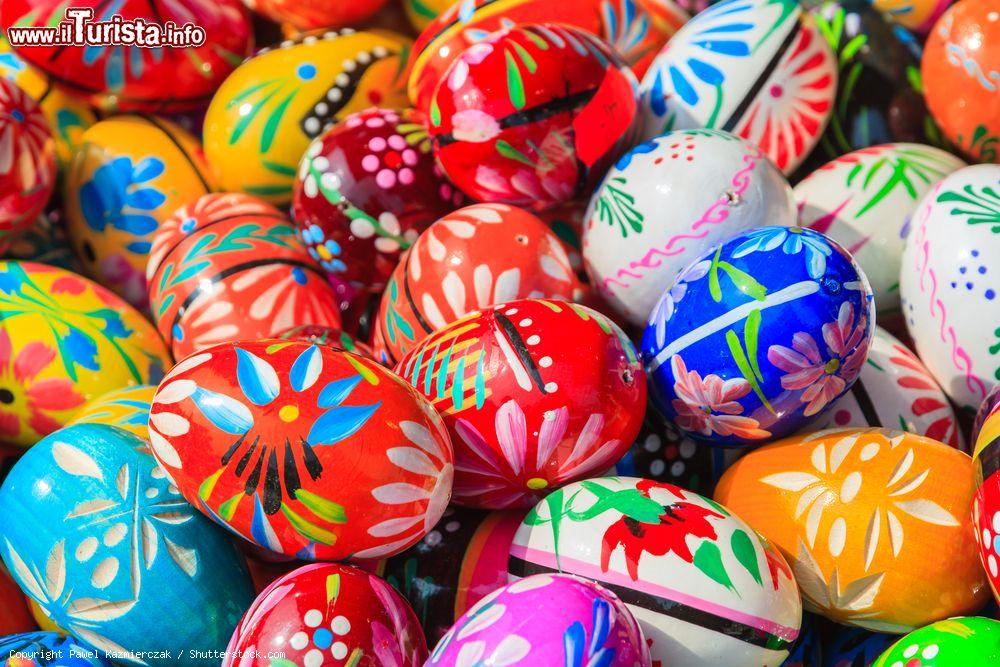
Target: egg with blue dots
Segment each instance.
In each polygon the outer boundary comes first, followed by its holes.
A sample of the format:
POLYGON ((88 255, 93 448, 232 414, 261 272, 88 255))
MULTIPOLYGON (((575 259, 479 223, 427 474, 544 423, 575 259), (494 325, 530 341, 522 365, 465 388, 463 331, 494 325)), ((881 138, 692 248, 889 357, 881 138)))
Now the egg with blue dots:
POLYGON ((874 297, 864 272, 845 249, 819 232, 793 227, 759 227, 711 248, 684 270, 653 311, 643 337, 642 352, 657 409, 693 437, 718 445, 733 446, 757 444, 795 432, 845 393, 856 380, 866 360, 874 329, 874 297))

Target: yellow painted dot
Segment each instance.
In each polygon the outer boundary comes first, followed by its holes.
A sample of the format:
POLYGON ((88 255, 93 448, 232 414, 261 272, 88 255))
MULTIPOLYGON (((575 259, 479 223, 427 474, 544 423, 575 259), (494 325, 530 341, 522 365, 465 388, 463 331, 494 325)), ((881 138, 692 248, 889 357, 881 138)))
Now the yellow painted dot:
POLYGON ((281 420, 287 423, 295 421, 299 415, 299 410, 297 406, 293 405, 284 405, 279 411, 279 416, 281 420))
POLYGON ((316 247, 317 252, 322 260, 329 261, 332 257, 332 255, 328 248, 322 245, 316 247))
POLYGON ((527 487, 533 490, 538 490, 546 488, 548 484, 547 480, 541 478, 532 478, 527 481, 527 487))

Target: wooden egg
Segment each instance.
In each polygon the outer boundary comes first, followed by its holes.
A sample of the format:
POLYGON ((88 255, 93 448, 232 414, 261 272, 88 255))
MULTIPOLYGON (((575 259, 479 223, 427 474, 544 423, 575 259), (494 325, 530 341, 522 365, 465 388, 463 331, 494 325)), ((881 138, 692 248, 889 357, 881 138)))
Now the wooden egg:
POLYGON ((56 176, 55 145, 49 125, 38 104, 14 83, 2 78, 0 82, 0 253, 5 253, 12 242, 34 224, 46 205, 54 189, 56 176))
POLYGON ((345 332, 333 328, 314 325, 299 325, 280 333, 277 337, 286 340, 292 340, 327 346, 339 351, 350 352, 372 360, 376 359, 374 351, 368 344, 358 341, 345 332))
MULTIPOLYGON (((124 665, 145 665, 149 662, 127 652, 165 651, 167 646, 221 651, 253 595, 249 574, 231 539, 184 501, 148 452, 148 443, 116 427, 93 424, 69 426, 45 438, 23 456, 0 488, 0 503, 9 519, 0 526, 0 553, 20 587, 58 627, 103 651, 114 652, 124 665)), ((185 660, 189 665, 212 665, 211 658, 185 660)))
POLYGON ((795 213, 792 190, 783 176, 755 145, 730 133, 712 130, 674 131, 639 145, 620 158, 593 195, 585 218, 582 245, 586 269, 597 291, 622 318, 635 325, 645 324, 664 292, 671 287, 680 272, 711 247, 739 233, 763 225, 794 225, 795 213))
POLYGON ((67 423, 86 402, 111 390, 159 381, 170 358, 156 330, 134 309, 108 290, 71 272, 45 265, 13 261, 0 261, 0 441, 27 447, 67 423))
POLYGON ((75 153, 64 183, 67 227, 71 243, 89 275, 141 310, 148 310, 148 294, 145 275, 149 252, 158 227, 182 206, 191 203, 214 189, 198 140, 173 122, 152 116, 118 116, 96 123, 84 133, 80 149, 75 153))
POLYGON ((159 228, 154 238, 146 275, 153 318, 176 359, 221 342, 273 336, 293 326, 307 324, 340 328, 341 323, 337 297, 321 268, 309 256, 286 215, 258 198, 242 194, 209 194, 180 209, 159 228))
POLYGON ((450 181, 475 201, 504 203, 540 210, 563 204, 589 193, 613 161, 634 142, 637 82, 632 72, 606 44, 584 30, 566 25, 525 23, 491 34, 467 49, 453 61, 434 90, 427 116, 436 160, 450 181))
POLYGON ((483 204, 462 208, 435 222, 421 235, 395 269, 383 295, 377 323, 377 335, 391 363, 397 361, 433 332, 476 310, 519 298, 534 297, 581 300, 585 289, 574 273, 563 245, 541 220, 522 209, 502 204, 483 204))
POLYGON ((89 645, 53 632, 39 632, 35 631, 0 638, 0 667, 45 667, 56 664, 60 667, 113 667, 113 663, 102 653, 89 645))
POLYGON ((456 479, 453 501, 461 505, 491 509, 530 507, 556 487, 606 471, 628 448, 638 434, 646 404, 646 381, 632 343, 617 326, 601 314, 577 304, 536 299, 512 301, 471 314, 430 335, 398 363, 394 371, 430 400, 448 426, 456 457, 456 479))
POLYGON ((150 406, 157 387, 150 385, 139 385, 134 387, 113 391, 98 397, 84 405, 74 416, 70 424, 89 423, 104 424, 121 428, 143 439, 148 439, 148 427, 150 406))
POLYGON ((447 509, 437 525, 416 544, 405 551, 384 561, 379 573, 404 596, 416 612, 429 644, 434 646, 458 619, 482 599, 507 583, 507 558, 514 535, 524 516, 524 511, 491 512, 454 506, 447 509))
POLYGON ((655 664, 675 667, 780 665, 798 635, 802 610, 796 585, 785 559, 741 519, 713 501, 671 485, 636 478, 610 477, 577 482, 550 494, 531 511, 515 535, 509 562, 511 578, 562 571, 594 580, 620 597, 640 623, 655 664))
POLYGON ((807 609, 843 623, 883 632, 901 633, 947 617, 979 610, 988 595, 972 532, 971 506, 974 489, 971 458, 958 450, 919 435, 884 429, 851 429, 794 436, 749 453, 727 469, 715 491, 715 500, 732 508, 775 544, 790 561, 807 609))
POLYGON ((922 34, 928 33, 934 23, 954 0, 873 0, 872 5, 878 10, 886 14, 901 25, 922 34))
POLYGON ((976 165, 955 171, 940 182, 923 197, 915 210, 903 252, 900 279, 901 302, 908 329, 918 355, 948 395, 959 407, 974 411, 992 387, 1000 383, 1000 365, 996 357, 1000 318, 1000 274, 993 261, 1000 253, 1000 165, 976 165))
POLYGON ((222 189, 255 195, 276 203, 291 201, 293 184, 300 160, 312 141, 347 115, 374 106, 401 108, 407 104, 401 74, 409 44, 406 38, 384 31, 354 31, 348 29, 300 36, 272 49, 264 49, 241 65, 217 90, 205 118, 204 145, 206 156, 222 189))
POLYGON ((973 519, 975 527, 975 541, 979 548, 980 557, 995 598, 1000 600, 1000 404, 993 400, 987 399, 983 404, 984 409, 980 426, 975 435, 973 454, 975 469, 976 497, 973 506, 973 519))
POLYGON ((968 665, 987 665, 1000 663, 1000 621, 981 617, 959 617, 940 621, 914 631, 899 640, 874 663, 874 667, 964 667, 968 665))
POLYGON ((276 661, 268 653, 281 653, 291 665, 340 667, 370 666, 420 667, 427 656, 427 649, 418 621, 404 599, 387 583, 375 576, 353 567, 332 563, 306 565, 278 579, 263 591, 244 616, 232 638, 221 667, 276 667, 276 661))
POLYGON ((795 186, 794 195, 799 211, 799 224, 827 235, 848 250, 861 266, 869 280, 874 294, 877 312, 882 315, 898 313, 899 309, 899 278, 904 242, 919 201, 940 179, 965 166, 964 162, 943 150, 924 145, 900 143, 863 148, 846 154, 820 167, 795 186))
MULTIPOLYGON (((81 0, 73 2, 72 7, 93 9, 93 21, 109 21, 114 16, 164 25, 168 21, 182 27, 189 22, 203 29, 206 41, 200 46, 151 48, 137 44, 92 46, 77 48, 33 44, 15 49, 18 55, 70 93, 83 97, 92 105, 108 111, 130 111, 159 112, 203 109, 220 83, 252 49, 253 39, 250 22, 239 0, 177 0, 167 3, 125 0, 109 5, 101 0, 81 0)), ((13 26, 34 27, 54 25, 65 19, 65 3, 46 0, 13 0, 4 2, 0 15, 0 22, 5 30, 13 26)))
POLYGON ((428 401, 386 369, 371 360, 318 345, 273 339, 216 345, 183 360, 167 374, 154 397, 150 417, 150 438, 154 453, 189 502, 243 538, 278 553, 310 560, 376 559, 398 553, 421 539, 437 523, 449 500, 453 475, 452 452, 446 429, 428 401))
POLYGON ((1000 29, 1000 15, 994 0, 959 0, 938 19, 929 33, 921 64, 922 79, 928 107, 947 137, 974 161, 999 163, 998 146, 1000 139, 1000 29))
POLYGON ((832 111, 836 95, 837 71, 836 58, 810 15, 796 2, 761 0, 715 4, 687 23, 658 55, 641 82, 643 138, 651 138, 670 130, 706 127, 730 131, 756 144, 786 174, 792 173, 819 140, 832 111))

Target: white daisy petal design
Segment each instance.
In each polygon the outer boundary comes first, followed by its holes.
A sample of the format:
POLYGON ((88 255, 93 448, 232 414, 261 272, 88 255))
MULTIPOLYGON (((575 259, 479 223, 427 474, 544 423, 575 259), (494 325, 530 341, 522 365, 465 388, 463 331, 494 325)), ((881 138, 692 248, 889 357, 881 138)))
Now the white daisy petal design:
POLYGON ((431 494, 426 489, 407 483, 392 483, 375 488, 371 492, 375 499, 384 504, 405 504, 429 498, 431 494))
POLYGON ((466 619, 466 622, 458 629, 456 639, 463 640, 490 627, 499 621, 504 615, 507 609, 504 604, 487 605, 480 611, 476 611, 466 619))

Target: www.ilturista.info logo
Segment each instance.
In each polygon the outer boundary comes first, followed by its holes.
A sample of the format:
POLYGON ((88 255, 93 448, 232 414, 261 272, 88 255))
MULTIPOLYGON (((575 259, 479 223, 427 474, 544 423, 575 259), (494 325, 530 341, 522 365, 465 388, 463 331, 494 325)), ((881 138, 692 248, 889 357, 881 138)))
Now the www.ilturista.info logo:
POLYGON ((126 19, 116 14, 106 21, 94 21, 94 9, 89 8, 67 8, 64 13, 65 19, 54 26, 38 27, 10 27, 7 31, 8 41, 15 47, 50 46, 133 46, 145 48, 171 47, 175 48, 198 47, 204 44, 207 36, 204 28, 190 23, 179 25, 171 20, 163 24, 150 22, 140 18, 126 19))

